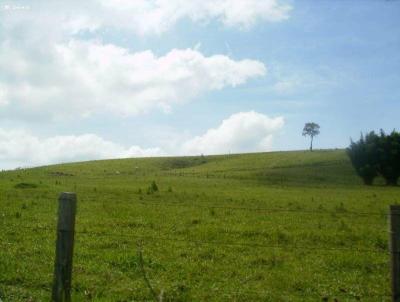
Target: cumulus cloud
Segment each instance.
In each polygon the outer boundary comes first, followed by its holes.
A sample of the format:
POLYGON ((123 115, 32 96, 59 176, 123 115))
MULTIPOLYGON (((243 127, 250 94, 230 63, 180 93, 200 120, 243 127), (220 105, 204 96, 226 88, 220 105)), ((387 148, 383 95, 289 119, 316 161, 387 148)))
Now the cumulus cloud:
MULTIPOLYGON (((118 33, 126 36, 134 33, 139 35, 160 34, 171 29, 181 21, 187 20, 197 23, 217 22, 231 28, 247 29, 260 22, 278 22, 288 18, 291 8, 284 0, 134 0, 89 0, 84 3, 76 1, 55 2, 39 0, 35 2, 20 0, 16 6, 14 1, 0 3, 0 116, 12 120, 28 119, 26 117, 52 118, 56 120, 61 116, 88 116, 98 114, 109 114, 130 116, 154 110, 169 111, 174 106, 197 98, 206 92, 244 84, 251 79, 266 75, 266 67, 261 61, 247 59, 233 59, 225 55, 204 55, 198 48, 174 49, 162 54, 156 54, 150 50, 134 51, 101 40, 107 30, 124 29, 118 33)), ((49 138, 41 138, 22 130, 9 131, 0 128, 0 164, 8 162, 10 166, 47 164, 57 162, 101 158, 164 154, 162 149, 144 149, 138 146, 127 148, 92 134, 73 136, 60 136, 49 138)), ((197 152, 205 148, 195 148, 190 140, 176 144, 177 149, 172 151, 176 154, 183 152, 197 152)), ((211 130, 202 137, 196 138, 200 143, 208 137, 211 130)))
POLYGON ((189 1, 185 0, 138 0, 133 2, 128 0, 102 0, 97 1, 100 5, 98 13, 89 17, 91 21, 92 26, 98 26, 105 25, 129 28, 141 34, 152 32, 155 33, 160 33, 169 29, 181 20, 187 18, 196 22, 206 22, 214 19, 222 22, 225 26, 242 28, 248 28, 254 25, 258 21, 278 22, 288 18, 291 7, 276 0, 193 0, 189 1))
POLYGON ((138 146, 133 146, 126 148, 120 145, 104 139, 94 134, 87 134, 75 136, 56 136, 48 138, 40 138, 24 130, 8 130, 0 128, 0 158, 1 168, 10 168, 50 164, 64 162, 69 162, 98 159, 134 157, 157 156, 164 154, 162 150, 158 148, 142 148, 138 146))
POLYGON ((205 56, 196 49, 174 49, 162 56, 157 56, 151 51, 133 52, 117 46, 93 41, 79 41, 73 40, 65 44, 57 44, 39 53, 36 58, 32 58, 31 49, 22 50, 14 47, 7 43, 0 45, 1 52, 6 55, 0 57, 0 67, 3 75, 0 79, 0 106, 13 108, 14 112, 34 114, 38 112, 54 115, 75 114, 85 116, 95 113, 104 112, 122 115, 133 115, 155 109, 169 110, 175 104, 190 100, 204 92, 221 89, 228 86, 232 87, 245 83, 248 79, 264 75, 266 71, 264 64, 258 61, 248 59, 235 61, 224 55, 205 56))
POLYGON ((0 106, 3 105, 7 105, 8 103, 7 94, 7 90, 5 89, 7 89, 6 85, 0 83, 0 106))
POLYGON ((8 9, 4 9, 8 3, 3 5, 0 12, 7 16, 13 13, 19 8, 24 7, 17 13, 29 16, 35 15, 39 16, 46 12, 46 19, 58 20, 61 28, 72 33, 88 30, 93 31, 108 27, 123 28, 141 34, 159 34, 170 29, 181 20, 188 19, 194 22, 205 22, 216 20, 229 27, 236 27, 242 29, 248 28, 260 21, 277 22, 288 19, 291 8, 284 0, 165 0, 88 0, 83 4, 79 1, 54 2, 40 1, 21 3, 21 6, 8 5, 8 9))
POLYGON ((88 36, 99 38, 110 28, 121 28, 142 34, 161 33, 171 28, 180 20, 189 19, 196 23, 218 20, 227 26, 248 28, 260 21, 279 21, 287 18, 291 7, 278 0, 184 0, 88 0, 84 5, 78 1, 52 2, 39 0, 32 3, 21 1, 19 6, 9 5, 7 9, 0 9, 0 71, 0 113, 4 115, 37 115, 53 117, 75 114, 86 116, 99 112, 127 115, 133 115, 157 109, 169 111, 174 105, 192 100, 205 92, 243 84, 253 78, 265 75, 267 69, 261 61, 247 59, 236 60, 224 55, 205 56, 197 49, 174 49, 162 55, 157 55, 149 50, 136 52, 99 40, 87 40, 88 36))
POLYGON ((285 125, 283 117, 270 118, 266 115, 252 111, 248 112, 240 112, 232 115, 226 119, 216 128, 210 129, 203 135, 176 142, 174 149, 167 145, 153 148, 144 148, 137 146, 125 147, 119 144, 104 139, 94 134, 59 136, 47 138, 40 138, 24 130, 13 130, 0 128, 0 168, 11 168, 87 160, 134 157, 174 155, 221 154, 231 152, 243 152, 267 151, 271 148, 273 136, 285 125))
POLYGON ((216 128, 209 129, 205 134, 192 138, 183 144, 183 152, 189 154, 219 154, 231 152, 235 153, 261 151, 268 151, 271 147, 274 134, 283 127, 284 121, 283 117, 270 118, 266 115, 253 111, 235 113, 226 119, 216 128))

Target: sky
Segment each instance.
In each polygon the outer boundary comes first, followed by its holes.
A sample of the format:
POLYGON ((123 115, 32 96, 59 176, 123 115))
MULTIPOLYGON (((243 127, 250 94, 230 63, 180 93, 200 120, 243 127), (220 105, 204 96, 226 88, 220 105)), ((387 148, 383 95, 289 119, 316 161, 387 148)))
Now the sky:
POLYGON ((309 139, 301 135, 305 122, 319 123, 321 133, 314 141, 314 148, 346 148, 351 138, 358 139, 361 132, 383 129, 388 132, 399 128, 400 94, 400 0, 135 0, 41 1, 0 1, 0 170, 86 160, 130 157, 237 153, 308 149, 309 139))

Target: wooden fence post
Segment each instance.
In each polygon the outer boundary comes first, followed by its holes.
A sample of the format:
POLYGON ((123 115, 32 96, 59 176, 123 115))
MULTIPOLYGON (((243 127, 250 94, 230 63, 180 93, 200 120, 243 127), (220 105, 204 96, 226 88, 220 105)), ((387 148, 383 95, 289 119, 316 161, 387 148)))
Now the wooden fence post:
POLYGON ((389 247, 391 255, 391 272, 392 294, 392 302, 400 302, 400 205, 391 205, 390 208, 389 218, 390 220, 390 238, 389 247))
POLYGON ((71 302, 71 287, 72 265, 74 238, 74 232, 76 208, 77 199, 75 193, 60 193, 59 199, 57 233, 56 249, 54 273, 52 296, 52 302, 71 302))

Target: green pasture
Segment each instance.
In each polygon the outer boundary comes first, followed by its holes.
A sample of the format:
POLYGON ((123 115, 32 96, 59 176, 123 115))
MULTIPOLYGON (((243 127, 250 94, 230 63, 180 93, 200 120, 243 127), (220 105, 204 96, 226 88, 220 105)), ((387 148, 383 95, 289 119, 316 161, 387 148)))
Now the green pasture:
POLYGON ((76 192, 78 197, 73 274, 73 301, 154 301, 139 266, 138 245, 142 250, 145 272, 153 288, 158 294, 162 292, 163 301, 390 301, 390 279, 387 222, 388 204, 400 203, 400 187, 385 187, 382 180, 367 188, 355 174, 343 149, 310 152, 301 151, 196 157, 127 159, 84 162, 0 172, 0 297, 2 301, 50 301, 54 260, 57 199, 60 192, 76 192), (159 191, 150 188, 153 180, 159 191))

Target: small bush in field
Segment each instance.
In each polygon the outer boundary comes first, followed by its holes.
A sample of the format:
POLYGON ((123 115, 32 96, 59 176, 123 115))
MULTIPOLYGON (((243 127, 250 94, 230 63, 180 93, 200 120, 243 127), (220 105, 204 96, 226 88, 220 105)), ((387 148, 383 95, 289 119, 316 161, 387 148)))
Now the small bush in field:
POLYGON ((155 181, 152 181, 152 182, 148 188, 147 190, 147 194, 151 194, 157 192, 158 192, 158 187, 155 181))

